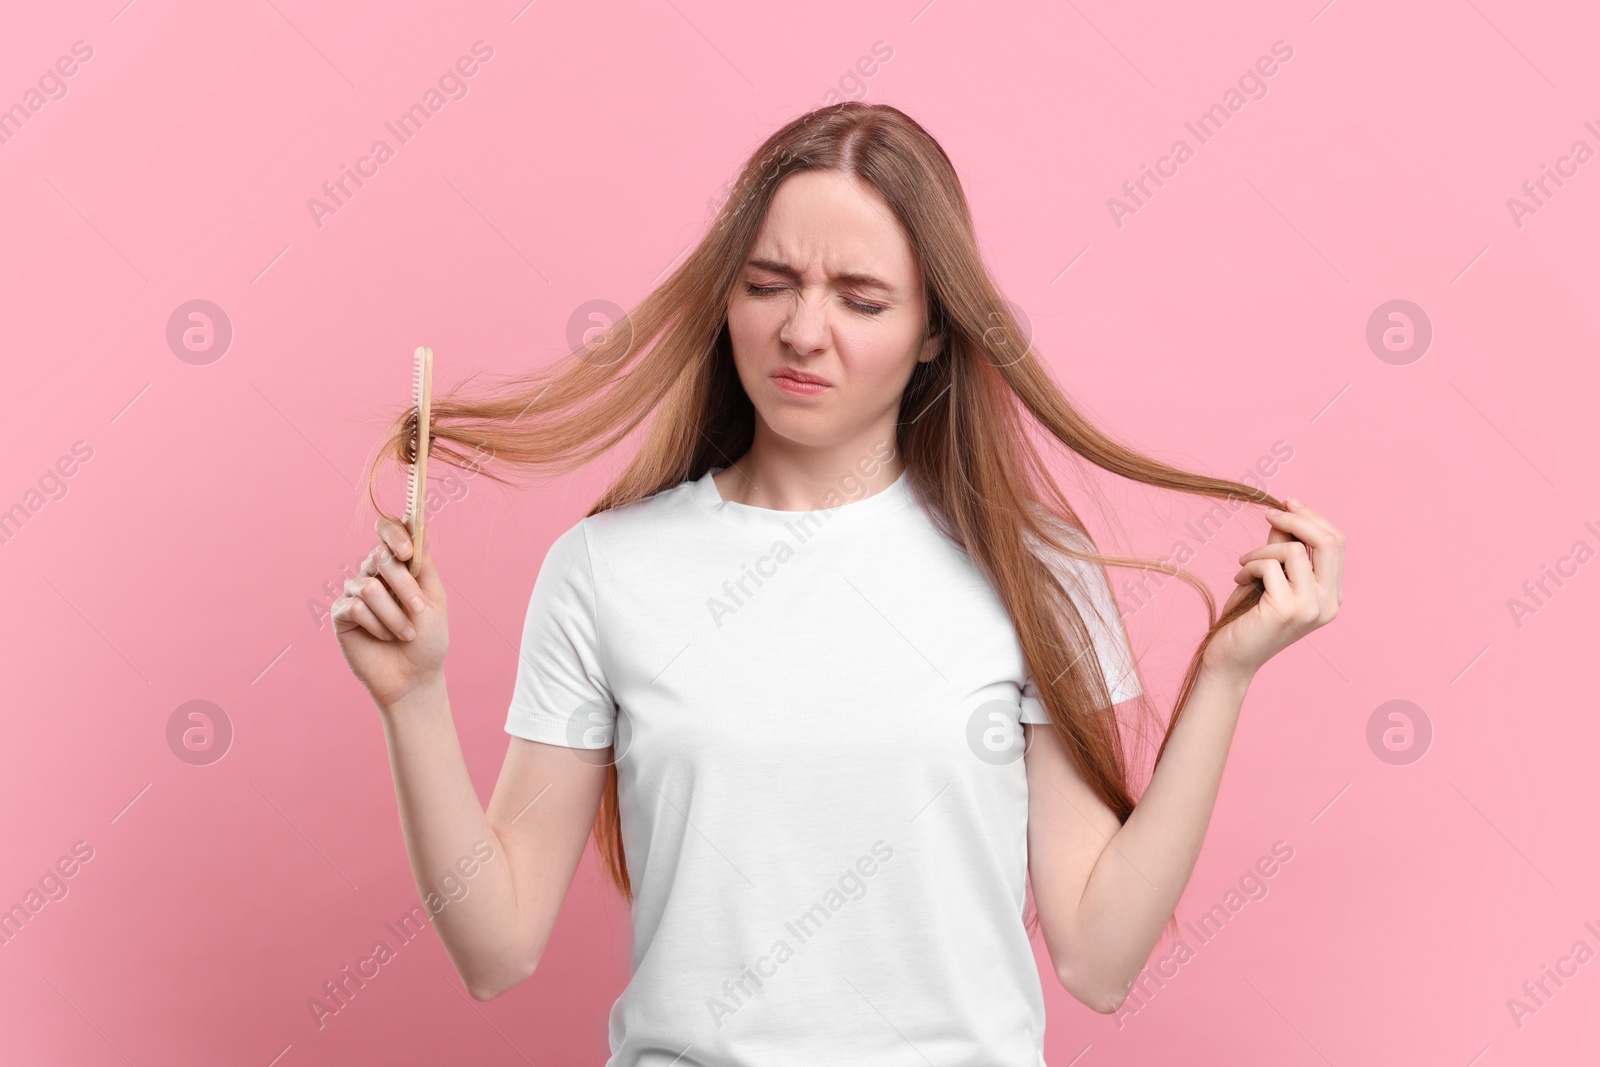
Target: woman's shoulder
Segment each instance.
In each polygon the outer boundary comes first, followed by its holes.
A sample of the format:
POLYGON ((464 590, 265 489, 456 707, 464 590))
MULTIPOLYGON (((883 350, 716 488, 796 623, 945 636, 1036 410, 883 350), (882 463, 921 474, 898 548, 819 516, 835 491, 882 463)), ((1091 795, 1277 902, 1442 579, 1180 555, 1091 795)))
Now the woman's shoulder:
POLYGON ((673 524, 671 517, 675 503, 673 496, 681 486, 632 502, 582 516, 559 532, 549 543, 541 569, 555 573, 584 573, 592 576, 596 560, 621 560, 635 554, 641 545, 658 540, 673 524))
POLYGON ((1069 552, 1102 554, 1102 550, 1086 530, 1067 517, 1035 501, 1040 527, 1055 542, 1045 541, 1028 530, 1024 538, 1034 556, 1047 566, 1075 601, 1104 603, 1109 579, 1103 564, 1093 559, 1083 559, 1069 552))
POLYGON ((573 524, 562 536, 587 539, 591 544, 625 545, 629 540, 645 537, 657 540, 674 528, 689 525, 698 513, 693 499, 698 487, 695 481, 687 480, 648 496, 586 515, 573 524))
MULTIPOLYGON (((1049 537, 1075 550, 1085 552, 1098 552, 1097 547, 1087 531, 1038 500, 1032 500, 1029 505, 1038 525, 1049 537)), ((1025 528, 1025 540, 1034 551, 1055 554, 1055 546, 1035 535, 1032 530, 1025 528)))

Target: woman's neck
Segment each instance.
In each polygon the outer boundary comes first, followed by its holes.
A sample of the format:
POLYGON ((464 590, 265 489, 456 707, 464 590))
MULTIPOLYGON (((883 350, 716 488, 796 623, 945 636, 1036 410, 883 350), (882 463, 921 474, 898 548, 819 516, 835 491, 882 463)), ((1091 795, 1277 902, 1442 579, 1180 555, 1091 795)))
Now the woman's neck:
POLYGON ((754 447, 726 468, 712 476, 722 500, 778 511, 810 511, 832 506, 827 502, 842 497, 861 499, 874 495, 896 482, 905 466, 890 442, 877 447, 781 458, 761 453, 754 447))

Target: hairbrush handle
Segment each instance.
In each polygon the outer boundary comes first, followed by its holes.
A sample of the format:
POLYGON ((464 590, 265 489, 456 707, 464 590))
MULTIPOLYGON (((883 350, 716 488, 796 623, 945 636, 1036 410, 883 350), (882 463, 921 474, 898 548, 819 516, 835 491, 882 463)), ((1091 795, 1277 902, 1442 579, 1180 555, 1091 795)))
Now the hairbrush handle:
POLYGON ((408 523, 413 544, 412 555, 407 565, 412 576, 419 572, 426 486, 426 470, 430 441, 432 349, 426 346, 419 346, 414 352, 415 364, 413 399, 417 412, 417 445, 412 467, 408 492, 409 514, 408 523))

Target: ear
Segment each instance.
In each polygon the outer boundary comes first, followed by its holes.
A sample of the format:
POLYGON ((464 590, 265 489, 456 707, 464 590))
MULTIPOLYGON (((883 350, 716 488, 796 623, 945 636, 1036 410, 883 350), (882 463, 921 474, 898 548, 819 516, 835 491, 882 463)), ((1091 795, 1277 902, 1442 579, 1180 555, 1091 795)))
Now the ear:
POLYGON ((945 332, 941 331, 927 336, 922 345, 917 358, 919 362, 925 363, 934 360, 944 348, 946 337, 945 332))

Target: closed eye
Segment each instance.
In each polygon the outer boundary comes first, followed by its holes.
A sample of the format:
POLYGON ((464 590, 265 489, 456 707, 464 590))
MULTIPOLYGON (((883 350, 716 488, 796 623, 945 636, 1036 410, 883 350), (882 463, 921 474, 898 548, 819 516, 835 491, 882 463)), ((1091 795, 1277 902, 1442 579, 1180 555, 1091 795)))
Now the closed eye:
MULTIPOLYGON (((845 304, 853 309, 865 314, 876 315, 887 309, 882 306, 852 300, 846 296, 844 300, 845 304)), ((781 291, 783 287, 779 286, 760 286, 749 282, 746 287, 746 291, 751 295, 767 295, 781 291)))

